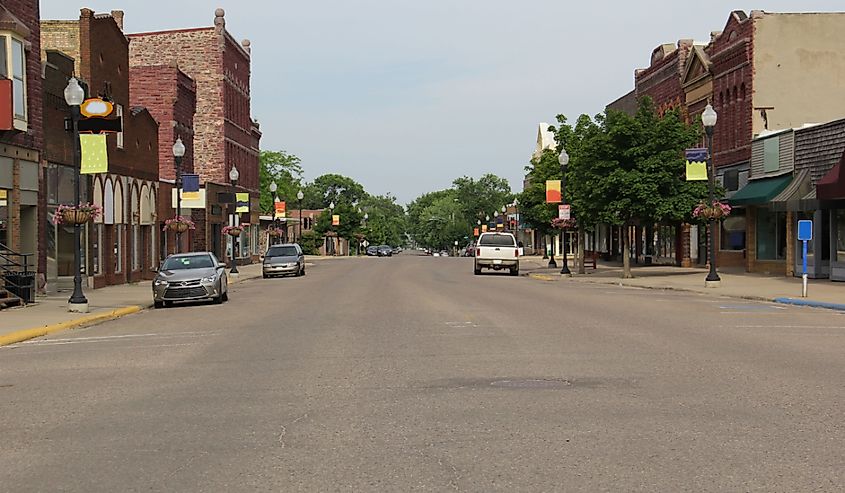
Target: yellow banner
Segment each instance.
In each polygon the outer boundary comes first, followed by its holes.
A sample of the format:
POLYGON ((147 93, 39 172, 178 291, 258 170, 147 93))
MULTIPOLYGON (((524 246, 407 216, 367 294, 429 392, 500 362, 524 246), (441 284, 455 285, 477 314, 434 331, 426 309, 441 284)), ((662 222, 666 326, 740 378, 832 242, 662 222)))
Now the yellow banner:
POLYGON ((546 203, 561 203, 561 180, 546 180, 546 203))
POLYGON ((182 199, 190 201, 191 200, 197 200, 200 198, 200 194, 198 191, 194 192, 187 192, 183 191, 181 194, 182 199))
POLYGON ((708 179, 706 162, 696 162, 686 161, 686 181, 700 181, 708 179))
POLYGON ((340 224, 340 216, 338 215, 332 215, 332 226, 339 226, 340 224))
POLYGON ((237 203, 236 208, 236 213, 248 213, 250 208, 249 205, 250 201, 250 197, 248 192, 246 193, 236 193, 236 199, 237 203))
POLYGON ((276 201, 274 204, 275 209, 275 213, 274 217, 277 219, 284 218, 286 217, 286 201, 276 201))
POLYGON ((106 141, 106 134, 80 134, 81 158, 81 164, 80 173, 85 174, 104 173, 108 172, 108 161, 106 141))

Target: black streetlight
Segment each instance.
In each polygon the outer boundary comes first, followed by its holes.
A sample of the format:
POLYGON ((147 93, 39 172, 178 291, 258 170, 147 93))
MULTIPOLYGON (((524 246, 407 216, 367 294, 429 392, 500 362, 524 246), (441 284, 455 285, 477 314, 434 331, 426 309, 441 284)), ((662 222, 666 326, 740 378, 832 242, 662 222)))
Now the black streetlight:
MULTIPOLYGON (((335 207, 335 203, 332 201, 329 206, 330 210, 330 219, 332 226, 332 230, 334 233, 334 216, 333 212, 335 207)), ((333 237, 331 241, 332 247, 332 256, 337 256, 337 248, 335 244, 335 240, 333 237)), ((335 231, 335 235, 337 234, 335 231)))
POLYGON ((507 231, 510 229, 509 227, 507 215, 507 206, 503 205, 501 210, 502 214, 503 225, 503 229, 507 231))
MULTIPOLYGON (((69 81, 64 91, 65 100, 70 109, 72 123, 73 139, 74 177, 74 207, 79 207, 81 199, 80 186, 81 182, 80 167, 80 138, 78 125, 81 115, 80 106, 84 101, 85 94, 77 79, 72 77, 69 81)), ((68 302, 68 308, 70 312, 88 313, 88 301, 83 293, 81 273, 82 268, 81 233, 82 224, 74 223, 74 287, 73 292, 68 302)))
MULTIPOLYGON (((561 148, 561 152, 559 156, 559 163, 561 167, 562 176, 561 185, 561 200, 562 204, 566 204, 565 188, 567 167, 569 162, 569 156, 565 150, 561 148)), ((561 252, 563 265, 560 273, 564 276, 572 276, 568 266, 568 260, 567 256, 568 252, 567 241, 567 228, 565 225, 562 229, 561 252)))
POLYGON ((499 211, 497 210, 493 212, 495 213, 494 214, 495 229, 497 232, 499 228, 498 227, 499 224, 498 220, 499 216, 499 211))
MULTIPOLYGON (((232 201, 231 225, 235 227, 237 211, 237 194, 236 192, 239 173, 234 163, 230 169, 229 176, 233 194, 232 201)), ((230 236, 232 243, 230 274, 240 274, 237 268, 236 253, 237 242, 234 236, 230 236)))
POLYGON ((297 241, 301 241, 302 237, 302 201, 304 197, 304 194, 300 189, 297 193, 298 206, 299 210, 299 233, 297 241))
MULTIPOLYGON (((182 185, 181 181, 182 175, 181 170, 182 160, 187 150, 179 137, 172 146, 172 150, 174 158, 175 176, 175 183, 177 194, 177 220, 181 221, 181 191, 182 185)), ((176 234, 176 253, 181 253, 181 239, 182 231, 177 229, 176 234)))
MULTIPOLYGON (((271 197, 273 201, 273 213, 272 226, 278 229, 279 220, 276 212, 275 205, 278 200, 276 193, 278 187, 275 181, 269 185, 269 189, 271 193, 271 197)), ((285 233, 287 233, 287 226, 285 229, 285 233)), ((269 237, 272 238, 272 236, 269 237)))
MULTIPOLYGON (((713 161, 713 134, 718 116, 712 105, 708 103, 701 117, 707 138, 708 142, 708 173, 709 195, 710 207, 715 200, 715 169, 713 161)), ((706 280, 705 285, 709 287, 718 287, 720 284, 720 277, 717 272, 716 267, 717 258, 715 240, 716 242, 716 218, 712 216, 709 220, 709 229, 710 243, 709 247, 710 261, 710 269, 706 280)))

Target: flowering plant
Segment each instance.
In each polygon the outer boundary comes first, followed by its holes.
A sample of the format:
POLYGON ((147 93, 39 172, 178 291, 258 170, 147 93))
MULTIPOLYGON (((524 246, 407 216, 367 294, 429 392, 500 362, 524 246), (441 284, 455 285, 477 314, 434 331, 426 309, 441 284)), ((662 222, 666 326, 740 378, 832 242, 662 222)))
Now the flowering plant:
POLYGON ((555 218, 551 222, 551 226, 553 229, 557 229, 561 230, 565 228, 572 228, 576 227, 576 222, 574 218, 567 219, 555 218))
POLYGON ((710 206, 705 202, 700 202, 693 211, 693 216, 700 219, 719 219, 728 216, 731 211, 731 206, 715 199, 710 206))
POLYGON ((101 206, 94 204, 86 203, 75 206, 65 205, 59 205, 51 221, 56 225, 65 223, 74 224, 83 224, 92 219, 96 219, 102 215, 103 210, 101 206))
POLYGON ((225 226, 222 230, 222 234, 225 235, 234 236, 238 236, 242 233, 243 229, 242 226, 225 226))
POLYGON ((163 230, 169 229, 178 231, 195 230, 196 228, 195 223, 189 218, 182 216, 175 216, 175 217, 165 220, 163 230))

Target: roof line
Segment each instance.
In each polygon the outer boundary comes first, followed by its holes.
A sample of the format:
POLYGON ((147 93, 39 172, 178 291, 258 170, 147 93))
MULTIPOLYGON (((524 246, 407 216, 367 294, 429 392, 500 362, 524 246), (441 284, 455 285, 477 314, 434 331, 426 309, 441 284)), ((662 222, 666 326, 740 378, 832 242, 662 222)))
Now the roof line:
POLYGON ((177 33, 192 32, 208 30, 212 30, 215 28, 212 26, 208 27, 190 28, 169 30, 153 31, 138 33, 127 34, 128 37, 137 37, 149 35, 153 35, 173 33, 177 33))

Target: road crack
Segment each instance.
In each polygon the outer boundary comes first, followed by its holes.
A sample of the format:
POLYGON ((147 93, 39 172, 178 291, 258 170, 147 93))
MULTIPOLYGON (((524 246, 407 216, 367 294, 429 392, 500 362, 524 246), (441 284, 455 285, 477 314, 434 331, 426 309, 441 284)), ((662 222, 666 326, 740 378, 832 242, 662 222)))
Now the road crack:
POLYGON ((278 437, 278 441, 281 448, 286 448, 285 438, 288 431, 288 427, 292 426, 304 419, 308 417, 308 413, 305 413, 292 421, 286 424, 281 426, 281 430, 278 437))

